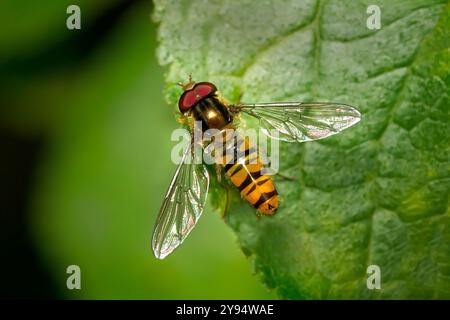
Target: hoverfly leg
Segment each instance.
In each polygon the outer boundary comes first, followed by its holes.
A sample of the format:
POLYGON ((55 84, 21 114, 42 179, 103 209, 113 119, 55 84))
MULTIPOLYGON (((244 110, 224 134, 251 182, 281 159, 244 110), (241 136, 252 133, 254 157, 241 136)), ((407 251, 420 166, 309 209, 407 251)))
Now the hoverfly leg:
MULTIPOLYGON (((281 178, 282 180, 293 181, 297 181, 297 178, 292 176, 285 175, 279 172, 273 172, 268 174, 281 178)), ((270 160, 267 165, 267 168, 270 168, 270 162, 271 164, 270 160)), ((270 173, 270 170, 269 171, 270 173)))
POLYGON ((229 110, 230 110, 232 114, 236 115, 240 112, 242 103, 243 91, 240 91, 238 97, 237 102, 234 104, 230 104, 229 106, 229 110))
POLYGON ((176 120, 179 124, 186 125, 190 125, 189 120, 190 119, 186 116, 182 114, 178 113, 177 112, 177 116, 176 120))
MULTIPOLYGON (((215 166, 217 181, 220 186, 221 187, 217 187, 223 189, 218 191, 221 192, 225 192, 225 202, 223 206, 223 210, 220 214, 220 218, 224 219, 229 209, 230 203, 230 193, 231 189, 229 187, 226 183, 224 172, 222 166, 218 164, 215 165, 215 166)), ((219 207, 221 207, 220 204, 219 207)))
POLYGON ((245 92, 241 91, 240 90, 237 102, 238 105, 240 105, 242 101, 242 96, 243 98, 244 93, 245 92))
POLYGON ((229 188, 224 189, 226 190, 225 202, 224 209, 220 216, 221 216, 222 219, 225 219, 225 217, 229 209, 230 205, 230 201, 231 197, 230 195, 231 189, 229 188))
POLYGON ((282 179, 282 180, 293 181, 297 181, 297 178, 295 177, 285 175, 280 173, 276 173, 276 176, 282 179))
POLYGON ((223 185, 223 173, 222 166, 218 164, 215 164, 215 168, 217 179, 217 180, 219 183, 219 184, 223 185))

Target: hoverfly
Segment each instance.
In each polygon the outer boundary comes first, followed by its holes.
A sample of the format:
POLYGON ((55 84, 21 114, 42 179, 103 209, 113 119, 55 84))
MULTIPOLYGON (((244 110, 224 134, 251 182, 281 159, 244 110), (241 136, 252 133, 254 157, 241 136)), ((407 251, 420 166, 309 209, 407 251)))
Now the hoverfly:
MULTIPOLYGON (((241 103, 233 105, 227 102, 221 95, 214 84, 207 82, 194 83, 189 76, 189 82, 184 85, 180 83, 184 91, 179 99, 179 110, 186 118, 202 124, 202 131, 212 128, 220 130, 227 128, 234 128, 233 120, 242 112, 258 119, 262 128, 276 130, 279 134, 276 138, 283 141, 302 142, 326 138, 354 125, 361 119, 361 113, 355 108, 346 104, 313 102, 292 102, 245 104, 241 103)), ((210 179, 208 171, 204 163, 196 164, 188 160, 192 155, 194 147, 193 138, 184 152, 181 161, 176 170, 165 197, 158 215, 152 239, 153 254, 158 258, 163 259, 177 248, 185 239, 196 224, 201 215, 205 205, 208 192, 210 179)), ((242 151, 238 157, 234 152, 234 158, 223 163, 223 168, 232 184, 236 186, 242 197, 254 207, 259 214, 271 216, 276 213, 279 203, 278 194, 271 176, 263 173, 264 166, 252 145, 242 140, 240 145, 234 145, 242 151)), ((224 137, 224 145, 230 142, 224 137)))

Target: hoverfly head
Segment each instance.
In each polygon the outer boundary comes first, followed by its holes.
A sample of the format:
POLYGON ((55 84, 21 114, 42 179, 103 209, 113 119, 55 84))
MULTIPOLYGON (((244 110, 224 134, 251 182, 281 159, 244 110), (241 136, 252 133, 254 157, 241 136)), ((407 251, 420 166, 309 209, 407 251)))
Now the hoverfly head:
POLYGON ((184 114, 188 112, 193 107, 201 100, 215 93, 217 90, 215 85, 209 82, 201 82, 197 83, 193 82, 191 76, 189 76, 189 81, 187 84, 177 83, 182 87, 184 91, 179 100, 178 106, 181 113, 184 114))

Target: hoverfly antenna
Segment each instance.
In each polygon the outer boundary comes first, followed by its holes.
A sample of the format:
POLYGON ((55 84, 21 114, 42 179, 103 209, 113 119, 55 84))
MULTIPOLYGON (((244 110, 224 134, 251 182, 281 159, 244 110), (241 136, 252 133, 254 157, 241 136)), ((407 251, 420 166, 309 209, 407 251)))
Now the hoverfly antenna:
POLYGON ((190 90, 194 87, 195 83, 195 82, 192 81, 192 76, 190 73, 188 76, 188 83, 184 84, 181 82, 179 82, 176 84, 183 88, 184 91, 190 90))

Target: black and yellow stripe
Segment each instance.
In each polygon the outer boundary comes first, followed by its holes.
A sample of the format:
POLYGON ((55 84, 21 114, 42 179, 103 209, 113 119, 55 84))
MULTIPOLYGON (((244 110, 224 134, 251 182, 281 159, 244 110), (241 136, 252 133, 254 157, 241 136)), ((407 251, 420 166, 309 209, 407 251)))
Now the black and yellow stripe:
POLYGON ((247 138, 238 138, 234 141, 234 154, 231 162, 224 164, 225 170, 227 175, 240 192, 242 197, 253 206, 261 213, 267 215, 273 215, 278 208, 278 193, 272 180, 269 175, 261 174, 264 167, 259 157, 256 149, 247 138))

